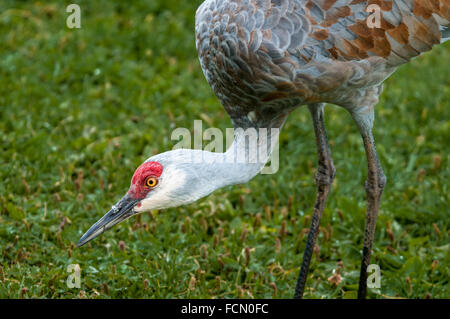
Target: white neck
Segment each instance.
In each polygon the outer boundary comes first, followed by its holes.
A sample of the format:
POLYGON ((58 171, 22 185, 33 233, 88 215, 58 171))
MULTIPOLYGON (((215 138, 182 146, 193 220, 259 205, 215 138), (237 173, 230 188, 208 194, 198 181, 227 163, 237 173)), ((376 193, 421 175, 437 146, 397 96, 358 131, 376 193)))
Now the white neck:
POLYGON ((235 138, 233 143, 229 149, 224 153, 218 153, 196 150, 189 150, 192 162, 190 171, 197 176, 195 179, 200 185, 195 186, 195 193, 194 200, 204 197, 219 188, 231 185, 246 183, 260 172, 268 161, 277 142, 280 130, 279 128, 267 129, 263 129, 257 130, 252 128, 247 130, 239 129, 235 129, 235 138))
POLYGON ((249 129, 245 130, 235 129, 235 138, 231 147, 224 153, 215 153, 201 150, 179 149, 156 155, 148 160, 159 161, 164 168, 161 178, 160 186, 154 189, 148 198, 142 202, 139 211, 179 206, 193 202, 208 195, 218 189, 226 186, 245 183, 254 177, 262 170, 269 159, 278 139, 280 128, 271 129, 249 129))

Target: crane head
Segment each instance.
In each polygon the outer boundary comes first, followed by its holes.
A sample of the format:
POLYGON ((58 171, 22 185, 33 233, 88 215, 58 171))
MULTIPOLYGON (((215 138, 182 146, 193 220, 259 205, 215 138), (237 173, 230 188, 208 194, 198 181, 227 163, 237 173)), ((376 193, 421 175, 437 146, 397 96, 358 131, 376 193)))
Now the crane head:
POLYGON ((157 192, 162 184, 162 174, 164 169, 162 164, 156 161, 149 160, 140 165, 135 172, 132 178, 130 188, 123 198, 115 205, 83 235, 77 245, 79 247, 98 236, 115 225, 136 214, 142 212, 165 207, 170 206, 168 202, 170 200, 164 191, 157 192))
POLYGON ((245 170, 239 166, 233 176, 232 175, 234 164, 223 162, 225 153, 215 153, 198 150, 182 149, 176 149, 153 156, 137 168, 131 180, 131 184, 127 193, 114 206, 83 235, 77 245, 79 247, 98 236, 115 225, 130 217, 139 213, 179 206, 191 203, 208 195, 218 188, 238 183, 231 177, 236 176, 241 183, 241 176, 245 170))

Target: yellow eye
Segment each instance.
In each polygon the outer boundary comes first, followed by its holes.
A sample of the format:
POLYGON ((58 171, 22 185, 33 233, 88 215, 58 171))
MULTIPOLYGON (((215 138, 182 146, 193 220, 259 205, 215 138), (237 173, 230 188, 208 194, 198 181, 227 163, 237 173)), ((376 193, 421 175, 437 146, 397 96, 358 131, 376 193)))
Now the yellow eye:
POLYGON ((154 177, 148 177, 145 182, 145 184, 146 186, 151 188, 155 187, 158 183, 158 180, 154 177))

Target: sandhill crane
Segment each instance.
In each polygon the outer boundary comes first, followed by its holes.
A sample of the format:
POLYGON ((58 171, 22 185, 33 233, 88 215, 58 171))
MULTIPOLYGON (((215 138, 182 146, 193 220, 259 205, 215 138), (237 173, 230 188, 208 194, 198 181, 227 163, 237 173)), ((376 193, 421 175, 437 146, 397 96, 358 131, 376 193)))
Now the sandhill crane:
POLYGON ((302 297, 319 224, 335 173, 324 124, 324 103, 332 103, 347 109, 356 123, 362 138, 368 163, 368 175, 366 183, 367 209, 358 297, 366 298, 367 268, 369 264, 378 210, 386 179, 378 158, 372 133, 375 106, 382 91, 382 83, 396 68, 449 38, 450 0, 244 0, 205 0, 196 14, 196 44, 202 69, 207 80, 229 115, 236 130, 233 145, 224 153, 214 153, 198 150, 174 150, 150 157, 134 173, 129 191, 115 206, 83 235, 78 244, 83 245, 116 224, 133 215, 150 210, 179 206, 193 202, 224 186, 245 183, 259 173, 268 159, 274 144, 272 140, 283 126, 290 112, 302 105, 307 105, 312 116, 318 152, 317 196, 294 298, 302 297), (250 148, 245 131, 251 128, 265 128, 268 136, 257 135, 256 149, 250 148), (235 160, 244 153, 243 161, 235 160), (262 150, 261 156, 255 157, 255 153, 262 150), (200 161, 192 160, 198 156, 200 161))

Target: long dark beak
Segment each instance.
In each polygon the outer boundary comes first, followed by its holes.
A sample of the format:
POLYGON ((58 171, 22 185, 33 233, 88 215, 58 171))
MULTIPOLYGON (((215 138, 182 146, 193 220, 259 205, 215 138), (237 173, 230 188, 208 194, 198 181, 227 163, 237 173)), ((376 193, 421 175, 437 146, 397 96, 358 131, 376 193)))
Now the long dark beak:
POLYGON ((85 244, 98 236, 115 225, 137 213, 133 209, 139 201, 130 197, 126 195, 107 213, 99 220, 82 236, 77 245, 77 247, 83 246, 85 244))

